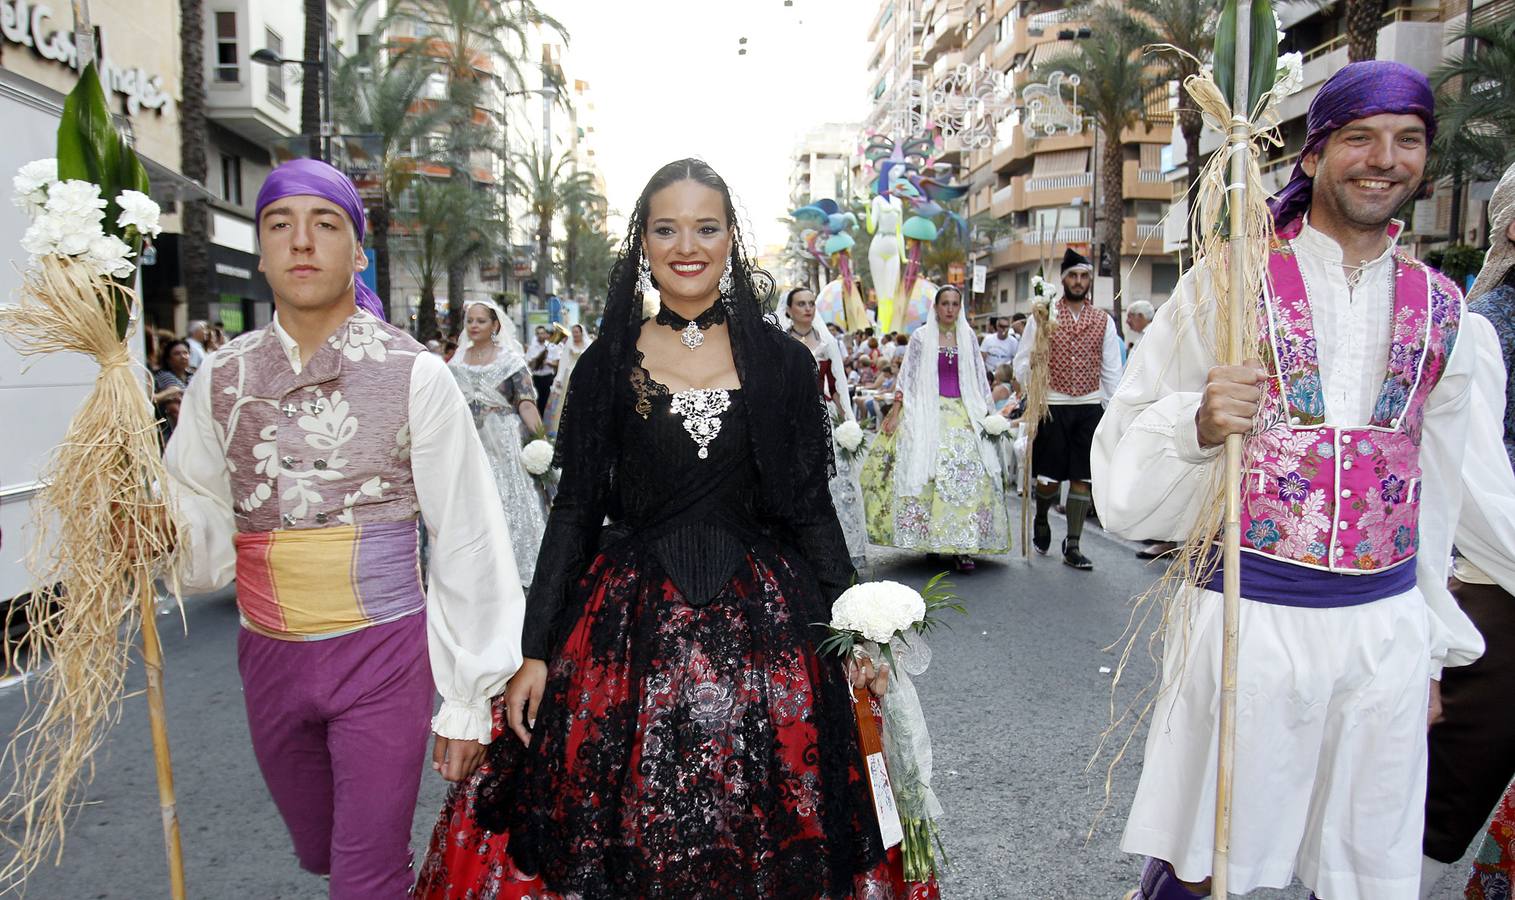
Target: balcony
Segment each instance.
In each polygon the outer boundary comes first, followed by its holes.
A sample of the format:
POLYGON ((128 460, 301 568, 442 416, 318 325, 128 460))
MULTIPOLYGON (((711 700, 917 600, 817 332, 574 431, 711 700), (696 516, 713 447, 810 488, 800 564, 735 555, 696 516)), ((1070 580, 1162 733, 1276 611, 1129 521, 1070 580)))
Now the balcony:
POLYGON ((1122 255, 1135 255, 1156 256, 1164 253, 1164 227, 1162 223, 1139 224, 1134 219, 1128 218, 1123 221, 1122 255))
POLYGON ((1123 162, 1123 196, 1127 199, 1136 199, 1168 201, 1172 199, 1174 191, 1173 185, 1166 181, 1161 171, 1153 169, 1141 169, 1139 160, 1130 159, 1123 162))
POLYGON ((1093 182, 1093 173, 1085 172, 1072 174, 1041 177, 1028 177, 1018 176, 1013 180, 1024 184, 1024 205, 1020 208, 1037 207, 1059 207, 1071 205, 1075 200, 1090 201, 1093 182))
POLYGON ((1024 194, 1021 179, 1014 179, 1012 183, 996 190, 991 197, 990 214, 997 219, 1007 217, 1017 210, 1025 209, 1024 194))

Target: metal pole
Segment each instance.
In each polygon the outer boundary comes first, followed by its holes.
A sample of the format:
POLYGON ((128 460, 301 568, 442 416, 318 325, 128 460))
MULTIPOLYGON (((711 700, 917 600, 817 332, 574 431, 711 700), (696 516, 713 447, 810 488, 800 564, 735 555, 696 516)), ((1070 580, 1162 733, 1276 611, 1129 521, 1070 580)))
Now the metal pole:
MULTIPOLYGON (((1212 897, 1223 900, 1228 897, 1228 888, 1236 718, 1237 661, 1239 642, 1240 570, 1240 486, 1244 436, 1232 433, 1225 441, 1225 471, 1223 567, 1223 645, 1222 650, 1214 842, 1212 864, 1212 897)), ((1228 207, 1230 219, 1229 314, 1225 364, 1236 367, 1244 362, 1245 317, 1254 298, 1245 295, 1247 283, 1244 268, 1247 251, 1246 216, 1250 119, 1249 96, 1251 2, 1241 0, 1237 10, 1233 114, 1228 141, 1229 162, 1228 207)))

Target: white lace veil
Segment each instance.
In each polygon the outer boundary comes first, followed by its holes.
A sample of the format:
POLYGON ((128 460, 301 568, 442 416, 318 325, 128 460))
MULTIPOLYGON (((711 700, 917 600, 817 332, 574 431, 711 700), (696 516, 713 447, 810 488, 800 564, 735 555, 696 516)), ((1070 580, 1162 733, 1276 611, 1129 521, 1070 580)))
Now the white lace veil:
MULTIPOLYGON (((903 496, 919 496, 936 472, 940 434, 938 362, 939 330, 933 319, 917 329, 911 336, 896 383, 905 400, 896 449, 896 492, 903 496)), ((980 458, 990 476, 998 482, 1002 466, 992 441, 983 434, 982 421, 988 412, 988 382, 984 364, 967 315, 959 315, 955 330, 961 398, 978 442, 980 458)))
MULTIPOLYGON (((470 299, 463 304, 463 314, 465 318, 470 307, 482 306, 492 310, 500 326, 490 339, 497 349, 496 359, 493 364, 502 364, 504 369, 502 377, 509 377, 526 365, 525 353, 518 339, 511 333, 512 329, 508 327, 509 320, 500 306, 492 299, 470 299)), ((459 351, 454 354, 451 365, 464 365, 465 354, 461 346, 459 351)), ((465 333, 459 336, 465 341, 464 347, 471 345, 465 333)))

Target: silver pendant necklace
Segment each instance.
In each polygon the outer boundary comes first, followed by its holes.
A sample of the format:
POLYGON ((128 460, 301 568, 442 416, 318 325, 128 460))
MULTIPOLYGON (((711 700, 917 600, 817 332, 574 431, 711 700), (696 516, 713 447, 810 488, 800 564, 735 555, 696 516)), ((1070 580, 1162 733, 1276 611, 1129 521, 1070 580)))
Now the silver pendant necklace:
POLYGON ((658 324, 665 325, 679 332, 681 343, 691 352, 700 348, 705 342, 704 331, 725 321, 724 305, 718 300, 692 320, 685 319, 665 306, 660 307, 655 320, 658 324))

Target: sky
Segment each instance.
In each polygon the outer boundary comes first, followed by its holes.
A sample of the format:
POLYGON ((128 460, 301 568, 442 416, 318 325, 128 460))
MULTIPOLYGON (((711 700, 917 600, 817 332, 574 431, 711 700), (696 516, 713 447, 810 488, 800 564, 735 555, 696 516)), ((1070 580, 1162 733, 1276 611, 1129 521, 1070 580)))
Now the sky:
POLYGON ((867 33, 877 0, 794 0, 791 8, 778 0, 538 0, 541 7, 566 25, 571 37, 564 64, 565 75, 589 81, 596 111, 595 149, 612 209, 627 215, 646 180, 664 163, 692 155, 705 159, 728 181, 755 250, 785 242, 788 229, 776 220, 788 213, 788 180, 794 146, 808 129, 827 122, 858 122, 868 113, 867 33), (747 37, 747 56, 737 55, 741 37, 747 37))

